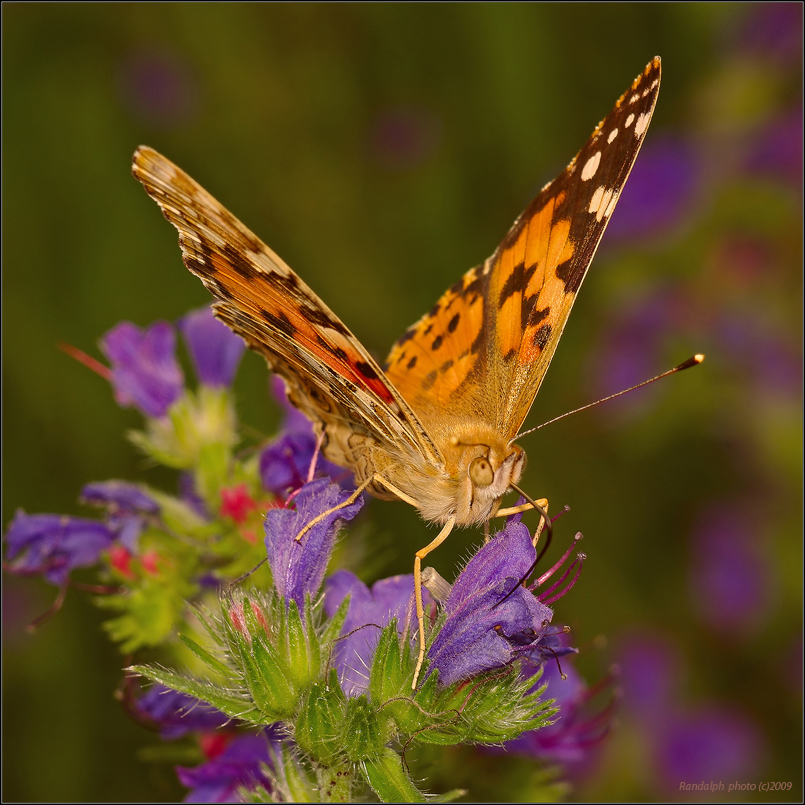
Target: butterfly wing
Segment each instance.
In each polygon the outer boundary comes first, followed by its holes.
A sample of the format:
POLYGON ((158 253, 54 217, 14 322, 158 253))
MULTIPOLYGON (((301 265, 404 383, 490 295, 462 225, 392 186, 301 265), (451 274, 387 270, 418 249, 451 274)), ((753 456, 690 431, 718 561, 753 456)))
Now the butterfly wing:
POLYGON ((383 446, 405 444, 428 460, 439 461, 439 453, 410 407, 386 378, 377 363, 344 324, 278 256, 180 168, 152 149, 141 145, 134 155, 133 173, 179 233, 183 257, 186 267, 199 278, 217 299, 213 311, 253 349, 265 356, 270 367, 288 383, 291 400, 315 422, 322 424, 343 424, 362 430, 383 446))
POLYGON ((542 190, 518 218, 494 254, 483 265, 473 269, 444 294, 432 311, 408 330, 393 347, 388 359, 387 376, 427 424, 441 412, 458 411, 480 418, 508 439, 513 438, 528 413, 549 365, 576 296, 643 141, 656 101, 660 80, 660 59, 655 57, 616 104, 565 170, 542 190))

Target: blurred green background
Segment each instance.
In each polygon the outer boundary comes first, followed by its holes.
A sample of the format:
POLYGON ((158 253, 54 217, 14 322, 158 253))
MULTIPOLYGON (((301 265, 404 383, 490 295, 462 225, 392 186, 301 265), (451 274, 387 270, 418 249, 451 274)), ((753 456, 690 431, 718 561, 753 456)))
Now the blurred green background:
MULTIPOLYGON (((591 684, 619 666, 617 723, 576 782, 570 800, 699 800, 678 790, 680 781, 792 782, 790 794, 715 794, 714 799, 802 799, 802 433, 801 429, 802 225, 802 4, 457 4, 431 5, 3 4, 3 302, 4 524, 16 510, 86 514, 75 500, 84 482, 114 478, 167 482, 142 462, 123 436, 140 418, 115 406, 106 383, 57 349, 64 341, 99 357, 97 339, 118 321, 174 320, 209 297, 181 264, 175 233, 130 175, 130 156, 140 142, 154 146, 186 169, 287 260, 378 356, 468 268, 485 259, 538 188, 560 171, 650 57, 663 56, 663 88, 645 148, 579 300, 529 422, 532 426, 705 351, 703 367, 528 436, 527 490, 573 510, 556 525, 561 548, 580 529, 588 558, 579 585, 556 606, 556 622, 571 624, 580 668, 591 684)), ((170 766, 147 762, 155 738, 130 722, 113 697, 124 661, 104 639, 100 614, 82 594, 71 591, 60 614, 31 636, 24 627, 51 604, 56 591, 42 582, 4 578, 3 800, 156 800, 182 797, 170 766)), ((373 502, 376 543, 362 546, 378 576, 406 571, 430 533, 406 505, 373 502)), ((467 785, 478 799, 529 800, 529 771, 495 755, 464 764, 467 785)), ((243 422, 268 434, 278 419, 260 359, 249 355, 236 385, 243 422)), ((459 532, 431 558, 448 578, 479 535, 459 532)))

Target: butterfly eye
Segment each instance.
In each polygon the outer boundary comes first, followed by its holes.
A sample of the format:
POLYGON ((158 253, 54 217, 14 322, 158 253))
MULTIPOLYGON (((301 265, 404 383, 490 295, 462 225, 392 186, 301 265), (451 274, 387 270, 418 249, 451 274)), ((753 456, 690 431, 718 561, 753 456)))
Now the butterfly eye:
POLYGON ((470 479, 475 486, 482 487, 490 486, 494 479, 494 472, 490 463, 485 457, 476 457, 471 463, 469 467, 469 475, 470 479))

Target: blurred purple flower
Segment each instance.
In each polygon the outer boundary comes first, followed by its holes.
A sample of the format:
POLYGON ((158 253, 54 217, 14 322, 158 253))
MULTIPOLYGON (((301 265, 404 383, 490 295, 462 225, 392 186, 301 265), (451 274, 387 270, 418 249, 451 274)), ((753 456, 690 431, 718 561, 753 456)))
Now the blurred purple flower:
POLYGON ((756 58, 773 61, 782 66, 794 65, 801 68, 802 58, 803 5, 799 3, 785 2, 766 2, 746 5, 747 13, 741 26, 735 48, 743 56, 750 54, 756 58))
POLYGON ((120 322, 101 339, 101 349, 112 364, 112 383, 118 405, 134 406, 147 416, 159 418, 165 416, 169 408, 180 396, 184 387, 184 378, 175 356, 176 341, 174 329, 166 322, 156 322, 144 330, 129 322, 120 322))
POLYGON ((764 394, 781 394, 799 397, 802 387, 802 363, 801 346, 792 335, 774 332, 774 327, 761 317, 748 317, 742 313, 726 312, 714 319, 712 326, 713 334, 721 349, 721 353, 732 361, 734 370, 740 371, 742 379, 746 374, 746 367, 751 365, 752 371, 748 374, 756 389, 764 394))
MULTIPOLYGON (((377 581, 370 589, 350 571, 340 570, 326 578, 325 587, 324 609, 328 617, 332 617, 346 596, 350 595, 348 614, 341 632, 345 636, 335 644, 333 661, 339 672, 342 688, 347 696, 358 696, 367 689, 369 671, 382 629, 393 619, 397 619, 397 628, 400 635, 413 630, 411 621, 415 622, 413 596, 414 592, 413 575, 401 575, 377 581)), ((429 603, 428 590, 423 590, 424 602, 429 603)))
POLYGON ((179 497, 197 514, 205 520, 210 519, 210 514, 206 504, 198 492, 194 475, 190 472, 181 472, 178 478, 178 487, 179 497))
MULTIPOLYGON (((316 448, 316 441, 311 422, 288 401, 284 381, 276 375, 271 380, 272 392, 281 405, 285 413, 279 437, 266 446, 261 452, 259 466, 263 487, 274 495, 281 496, 286 495, 291 490, 297 489, 306 482, 316 448)), ((351 486, 351 473, 328 461, 319 453, 317 457, 316 468, 317 473, 327 475, 334 479, 343 481, 342 485, 345 489, 351 486)))
POLYGON ((187 314, 178 321, 177 325, 185 340, 199 380, 202 384, 212 387, 226 387, 231 385, 246 346, 244 341, 213 315, 211 308, 205 307, 187 314))
POLYGON ((693 609, 700 619, 716 630, 746 637, 756 628, 767 612, 770 598, 769 573, 762 554, 757 548, 756 529, 746 522, 746 517, 740 515, 741 506, 715 505, 703 512, 694 528, 691 543, 692 557, 689 581, 689 591, 693 609))
POLYGON ((432 111, 422 107, 401 105, 390 108, 380 113, 372 123, 370 134, 371 149, 379 162, 388 167, 400 170, 413 167, 426 161, 435 152, 441 138, 441 122, 432 111))
POLYGON ((259 469, 263 487, 272 494, 281 497, 302 486, 306 482, 315 449, 315 439, 312 432, 307 434, 301 433, 283 433, 260 452, 259 469))
POLYGON ((644 722, 657 724, 664 718, 663 712, 674 702, 679 675, 679 653, 670 641, 657 634, 647 633, 636 633, 627 637, 617 653, 620 669, 620 680, 623 692, 624 705, 644 722))
POLYGON ((106 523, 116 536, 119 542, 131 552, 136 551, 138 537, 147 525, 149 520, 160 512, 159 504, 134 484, 121 481, 112 480, 84 485, 80 498, 82 502, 92 505, 105 507, 107 511, 106 523))
POLYGON ((184 802, 209 803, 240 802, 239 789, 244 788, 255 789, 259 787, 271 790, 271 782, 263 767, 272 765, 271 744, 280 740, 274 730, 268 729, 256 734, 244 734, 234 737, 221 753, 195 768, 175 767, 181 784, 190 789, 184 802))
POLYGON ((294 509, 270 509, 265 518, 266 546, 274 584, 279 595, 287 601, 294 600, 302 612, 306 595, 315 596, 319 591, 341 522, 353 519, 363 506, 362 496, 346 506, 330 512, 334 507, 346 502, 350 495, 328 479, 319 479, 303 486, 293 500, 294 509), (326 517, 320 520, 297 541, 296 537, 314 518, 329 511, 326 517))
POLYGON ((721 706, 696 707, 695 712, 683 715, 675 713, 665 729, 657 730, 655 766, 670 791, 679 791, 680 782, 697 784, 702 781, 739 780, 751 780, 760 770, 765 752, 765 741, 757 725, 738 712, 721 706))
POLYGON ((672 230, 691 218, 699 189, 699 167, 697 155, 693 144, 679 136, 662 133, 646 142, 623 190, 607 230, 605 242, 608 247, 620 240, 651 239, 669 234, 672 230))
POLYGON ((803 112, 801 106, 777 117, 768 122, 756 136, 748 151, 745 167, 748 172, 769 176, 791 184, 800 195, 802 187, 803 159, 803 112))
MULTIPOLYGON (((505 750, 561 764, 568 770, 572 769, 579 770, 579 765, 590 762, 590 752, 608 734, 612 717, 612 704, 608 705, 594 713, 590 713, 590 701, 603 691, 611 689, 611 680, 607 678, 593 688, 589 688, 574 667, 566 663, 560 668, 556 660, 544 662, 542 676, 534 685, 535 689, 547 683, 548 687, 542 698, 553 698, 560 711, 552 725, 527 732, 516 739, 505 744, 505 750)), ((538 668, 532 668, 530 674, 536 674, 538 668)))
POLYGON ((134 119, 149 127, 167 129, 187 123, 195 114, 198 107, 198 94, 197 83, 186 61, 175 52, 148 50, 137 50, 128 54, 120 64, 117 77, 119 89, 125 107, 134 119))
POLYGON ((112 545, 116 534, 104 524, 93 520, 53 514, 42 514, 30 515, 19 509, 6 533, 7 557, 10 561, 6 568, 11 572, 21 575, 43 574, 50 583, 61 586, 65 584, 71 571, 77 567, 93 566, 99 559, 101 554, 112 545))
POLYGON ((154 725, 158 729, 162 740, 175 740, 191 732, 215 730, 229 723, 231 719, 223 713, 210 705, 186 694, 175 691, 155 683, 135 702, 135 709, 139 717, 154 725))
MULTIPOLYGON (((611 316, 604 336, 592 351, 589 362, 590 392, 595 400, 637 384, 656 373, 666 336, 679 316, 677 297, 668 287, 655 287, 641 297, 635 298, 611 316)), ((615 410, 625 414, 649 409, 659 389, 650 387, 637 394, 631 394, 608 403, 601 409, 607 419, 612 419, 615 410)))
POLYGON ((446 686, 507 664, 539 639, 552 618, 552 610, 518 583, 533 565, 536 554, 527 526, 512 519, 505 528, 479 550, 458 577, 444 605, 447 616, 444 625, 432 644, 427 655, 430 661, 425 677, 438 668, 440 683, 446 686))

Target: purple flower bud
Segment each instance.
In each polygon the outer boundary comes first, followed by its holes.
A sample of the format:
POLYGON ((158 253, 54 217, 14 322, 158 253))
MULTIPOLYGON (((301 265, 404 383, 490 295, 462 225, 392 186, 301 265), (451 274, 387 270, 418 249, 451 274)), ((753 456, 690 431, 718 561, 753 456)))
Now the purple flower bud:
MULTIPOLYGON (((414 592, 413 574, 401 575, 377 581, 371 589, 349 570, 339 570, 326 579, 324 605, 327 616, 332 617, 346 596, 350 596, 349 608, 341 633, 344 637, 335 644, 333 657, 345 695, 356 696, 367 690, 368 674, 382 629, 393 619, 397 618, 397 630, 402 635, 407 631, 414 633, 416 624, 413 596, 414 592)), ((429 602, 428 592, 424 589, 425 602, 429 602)))
POLYGON ((188 314, 178 321, 178 327, 184 337, 199 380, 203 384, 213 387, 226 387, 231 385, 245 348, 245 342, 215 317, 208 306, 188 314))
POLYGON ((8 560, 12 560, 8 569, 20 575, 43 574, 47 580, 56 585, 64 585, 73 568, 91 566, 97 562, 102 552, 110 547, 116 535, 103 523, 86 519, 53 514, 42 514, 30 515, 19 509, 6 534, 8 560))
POLYGON ((303 486, 293 500, 296 509, 271 509, 265 519, 266 545, 275 587, 282 598, 295 601, 302 611, 306 594, 315 596, 321 585, 340 524, 355 517, 362 507, 363 499, 359 497, 347 506, 333 510, 337 506, 346 502, 350 495, 328 479, 320 479, 303 486), (297 541, 297 536, 314 518, 329 511, 328 515, 317 522, 297 541))
POLYGON ((129 322, 121 322, 101 339, 101 348, 112 364, 112 384, 117 402, 122 406, 135 406, 146 416, 158 418, 165 416, 169 408, 182 394, 184 382, 182 372, 176 360, 174 329, 166 322, 157 322, 144 330, 129 322))
POLYGON ((552 610, 518 583, 533 566, 536 554, 527 527, 519 522, 509 522, 506 528, 480 549, 458 577, 445 604, 447 619, 428 652, 430 662, 428 673, 438 668, 440 683, 448 685, 509 663, 517 654, 526 651, 540 638, 553 615, 552 610))

